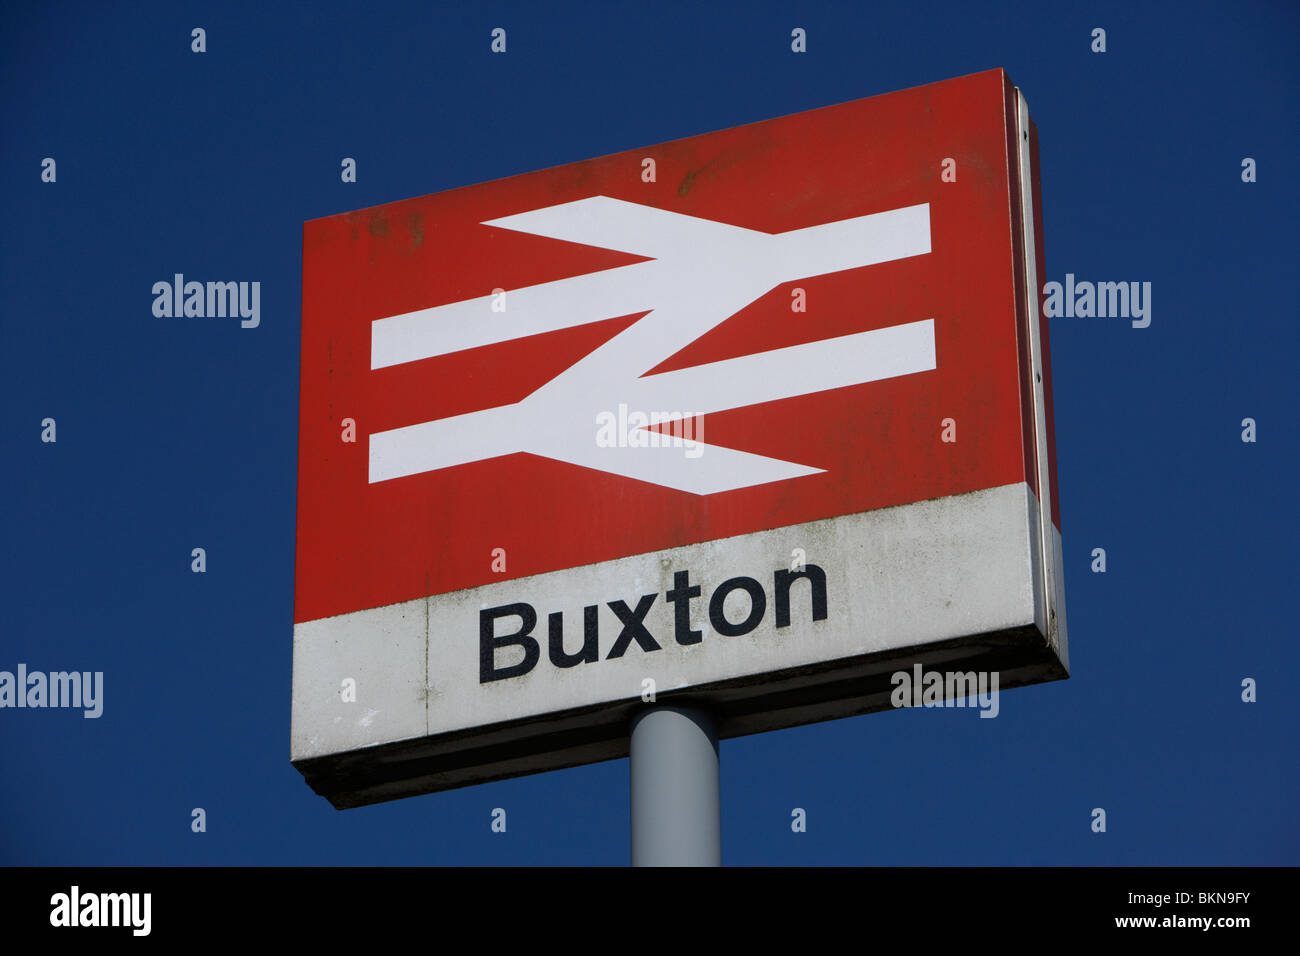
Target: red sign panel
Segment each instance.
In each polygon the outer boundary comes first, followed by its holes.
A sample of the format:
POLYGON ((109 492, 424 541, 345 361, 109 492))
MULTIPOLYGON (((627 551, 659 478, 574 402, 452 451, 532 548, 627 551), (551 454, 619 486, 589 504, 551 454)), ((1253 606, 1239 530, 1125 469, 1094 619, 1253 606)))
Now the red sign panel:
POLYGON ((1014 88, 998 70, 305 223, 295 622, 302 622, 499 581, 688 544, 1025 481, 1037 489, 1023 278, 1020 262, 1014 88), (650 448, 648 422, 678 416, 656 430, 664 447, 650 448))

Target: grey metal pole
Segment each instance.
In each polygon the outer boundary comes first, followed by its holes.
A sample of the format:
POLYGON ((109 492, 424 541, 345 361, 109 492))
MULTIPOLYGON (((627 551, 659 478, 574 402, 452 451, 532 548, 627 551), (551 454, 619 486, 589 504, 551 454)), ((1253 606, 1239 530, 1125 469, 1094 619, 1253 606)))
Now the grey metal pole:
POLYGON ((631 857, 633 866, 720 866, 721 848, 718 743, 714 721, 708 712, 694 707, 653 705, 637 713, 631 723, 631 857))

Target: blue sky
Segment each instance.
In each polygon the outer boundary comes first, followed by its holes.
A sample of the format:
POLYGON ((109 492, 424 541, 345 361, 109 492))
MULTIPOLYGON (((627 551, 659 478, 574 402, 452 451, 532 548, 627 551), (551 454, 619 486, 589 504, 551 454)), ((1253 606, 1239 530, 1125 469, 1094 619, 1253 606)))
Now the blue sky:
POLYGON ((628 861, 628 766, 625 759, 338 813, 288 763, 302 221, 1001 66, 1024 92, 1040 132, 1047 278, 1152 282, 1151 327, 1110 319, 1055 318, 1050 325, 1072 679, 1004 693, 996 721, 962 709, 888 712, 723 742, 723 860, 729 864, 1255 865, 1300 863, 1296 708, 1286 682, 1299 664, 1290 599, 1296 574, 1296 246, 1300 10, 1289 4, 767 4, 521 5, 497 4, 6 4, 0 14, 0 209, 0 383, 5 517, 0 668, 104 671, 104 715, 95 721, 61 710, 0 710, 0 864, 622 864, 628 861), (261 281, 261 327, 154 318, 150 286, 176 272, 261 281), (358 183, 339 182, 342 156, 358 158, 358 183), (508 53, 489 54, 490 30, 507 28, 508 53), (190 573, 190 548, 206 548, 208 572, 190 573), (191 28, 207 30, 207 53, 190 52, 191 28), (790 52, 792 28, 807 30, 808 53, 790 52), (1090 573, 1092 548, 1106 548, 1107 573, 1090 573), (1091 832, 1092 808, 1107 809, 1107 833, 1091 832), (507 833, 490 831, 493 808, 508 810, 507 833), (807 810, 807 833, 790 831, 792 808, 807 810), (57 182, 41 182, 42 158, 56 158, 57 182), (1256 159, 1258 182, 1242 183, 1242 158, 1256 159), (57 443, 40 441, 43 418, 57 420, 57 443), (192 808, 206 809, 207 832, 191 832, 192 808), (1106 53, 1090 52, 1093 28, 1106 29, 1106 53), (1245 677, 1258 681, 1258 702, 1240 700, 1245 677), (1244 417, 1257 420, 1257 442, 1240 440, 1244 417))

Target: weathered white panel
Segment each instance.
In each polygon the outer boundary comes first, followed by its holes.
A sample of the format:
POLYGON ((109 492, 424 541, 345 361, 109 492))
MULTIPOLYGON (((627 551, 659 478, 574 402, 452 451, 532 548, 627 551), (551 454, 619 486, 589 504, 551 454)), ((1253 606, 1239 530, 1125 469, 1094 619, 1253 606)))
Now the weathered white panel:
POLYGON ((294 757, 344 751, 426 734, 424 683, 427 623, 425 598, 380 608, 294 625, 291 752, 294 757), (342 682, 349 677, 356 681, 356 703, 342 701, 342 682))
MULTIPOLYGON (((295 760, 429 734, 436 735, 576 708, 638 699, 648 677, 659 692, 1017 627, 1035 622, 1035 590, 1044 578, 1032 558, 1038 504, 1023 482, 992 489, 766 531, 524 578, 299 625, 295 627, 293 753, 295 760), (534 606, 539 660, 526 675, 480 683, 480 610, 521 602, 534 606), (709 625, 708 602, 724 579, 749 576, 763 587, 767 607, 759 626, 743 636, 723 637, 709 625), (826 573, 827 619, 813 622, 810 581, 800 578, 790 588, 790 627, 775 627, 775 571, 790 568, 795 548, 826 573), (566 668, 552 666, 547 653, 548 614, 562 611, 567 652, 580 648, 585 605, 598 605, 599 660, 566 668), (608 603, 622 600, 630 609, 652 592, 656 597, 644 623, 662 649, 644 652, 634 640, 620 659, 606 659, 623 627, 608 603), (700 643, 683 646, 674 641, 674 605, 664 598, 681 570, 703 591, 691 601, 691 627, 704 632, 700 643), (358 674, 359 703, 339 703, 339 680, 358 674)), ((744 592, 734 592, 723 606, 732 624, 745 619, 750 605, 744 592)), ((497 650, 496 667, 512 665, 524 656, 518 647, 497 650)), ((517 616, 498 621, 498 636, 518 631, 517 616)))

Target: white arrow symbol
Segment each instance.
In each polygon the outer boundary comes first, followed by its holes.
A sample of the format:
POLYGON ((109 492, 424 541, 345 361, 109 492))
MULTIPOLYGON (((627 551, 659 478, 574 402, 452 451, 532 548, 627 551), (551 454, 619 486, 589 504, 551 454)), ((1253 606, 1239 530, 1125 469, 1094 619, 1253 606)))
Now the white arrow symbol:
POLYGON ((493 226, 648 256, 653 260, 510 291, 508 313, 490 313, 488 296, 373 321, 372 370, 651 309, 649 313, 518 403, 372 434, 370 438, 370 482, 378 482, 522 451, 703 495, 817 473, 820 469, 712 445, 694 458, 669 445, 602 447, 595 440, 596 414, 624 403, 633 408, 703 414, 935 369, 933 321, 929 319, 644 377, 644 373, 779 284, 930 252, 929 205, 923 204, 773 235, 600 196, 486 222, 493 226))

